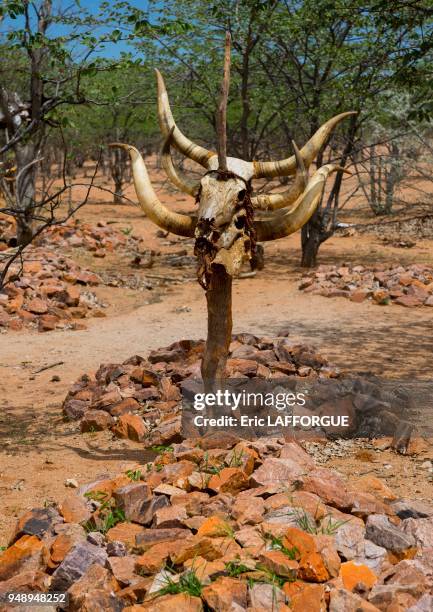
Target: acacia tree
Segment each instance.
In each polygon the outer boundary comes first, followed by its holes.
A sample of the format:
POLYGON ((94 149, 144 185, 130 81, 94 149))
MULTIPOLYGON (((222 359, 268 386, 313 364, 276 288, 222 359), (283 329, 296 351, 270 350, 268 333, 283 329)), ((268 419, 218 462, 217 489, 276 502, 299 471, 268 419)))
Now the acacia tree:
MULTIPOLYGON (((319 155, 318 163, 325 157, 339 160, 339 165, 343 167, 354 159, 363 143, 359 141, 359 131, 366 120, 385 110, 379 106, 380 94, 393 85, 402 73, 414 68, 432 49, 432 30, 428 12, 419 10, 413 3, 400 3, 392 13, 381 10, 383 3, 340 0, 331 4, 325 0, 305 0, 300 3, 282 2, 278 18, 270 23, 264 67, 268 67, 269 78, 280 101, 280 108, 284 109, 283 98, 287 107, 287 90, 291 91, 291 99, 298 112, 306 114, 308 132, 313 133, 327 113, 333 114, 346 104, 358 111, 341 129, 341 142, 319 155), (286 88, 280 86, 282 81, 286 83, 286 88)), ((315 266, 320 245, 333 235, 337 224, 341 190, 341 173, 337 173, 330 191, 302 231, 302 265, 308 267, 315 266)), ((396 179, 395 172, 390 172, 389 181, 396 179)))
POLYGON ((13 214, 16 220, 18 246, 31 242, 34 232, 34 223, 41 205, 35 190, 38 161, 44 157, 44 148, 49 132, 65 126, 67 109, 71 107, 105 103, 103 99, 93 100, 86 90, 86 76, 111 69, 120 62, 94 56, 103 44, 120 39, 120 33, 110 28, 99 36, 94 35, 94 29, 104 23, 100 17, 92 15, 83 8, 78 0, 74 1, 65 8, 54 8, 51 0, 36 1, 5 1, 0 9, 3 19, 2 46, 7 52, 6 62, 2 63, 0 75, 0 126, 3 130, 3 141, 0 145, 0 154, 3 160, 8 152, 13 152, 16 169, 16 188, 13 214), (16 79, 17 65, 20 78, 16 79))

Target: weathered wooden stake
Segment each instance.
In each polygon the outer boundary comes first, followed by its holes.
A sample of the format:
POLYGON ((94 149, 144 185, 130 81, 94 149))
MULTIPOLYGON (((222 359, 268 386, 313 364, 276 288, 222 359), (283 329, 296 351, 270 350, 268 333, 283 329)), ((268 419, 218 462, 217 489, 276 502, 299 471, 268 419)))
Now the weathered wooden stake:
POLYGON ((208 319, 208 331, 204 355, 202 360, 201 369, 205 392, 214 390, 224 377, 229 348, 231 340, 232 326, 232 278, 221 264, 213 264, 212 273, 209 286, 206 292, 208 319))

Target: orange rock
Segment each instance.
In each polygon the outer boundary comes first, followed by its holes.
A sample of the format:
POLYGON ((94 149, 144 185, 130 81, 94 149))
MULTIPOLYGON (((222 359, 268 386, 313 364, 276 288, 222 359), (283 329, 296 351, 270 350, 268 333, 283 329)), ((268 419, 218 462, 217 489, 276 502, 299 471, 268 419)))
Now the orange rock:
POLYGON ((6 580, 23 570, 42 570, 46 568, 49 560, 49 553, 44 543, 35 536, 24 535, 0 555, 0 581, 6 580))
POLYGON ((303 478, 303 490, 313 493, 319 496, 324 503, 344 511, 351 509, 352 503, 352 492, 347 489, 347 486, 343 478, 334 471, 326 468, 316 468, 303 478))
POLYGON ((56 565, 62 562, 65 557, 71 549, 76 542, 76 538, 70 535, 66 534, 58 535, 51 546, 51 561, 56 565))
MULTIPOLYGON (((23 571, 0 583, 0 596, 12 592, 36 591, 41 592, 45 592, 49 589, 51 578, 48 574, 38 570, 30 570, 26 571, 23 571)), ((1 608, 3 612, 6 608, 1 608)))
POLYGON ((271 571, 280 576, 290 578, 294 580, 297 576, 298 562, 289 558, 288 556, 281 551, 273 550, 275 551, 267 551, 261 554, 259 559, 260 563, 271 571))
POLYGON ((124 612, 130 611, 135 612, 143 611, 148 612, 203 612, 203 607, 202 600, 198 597, 192 596, 186 593, 180 593, 175 595, 167 595, 156 598, 152 601, 139 606, 133 606, 130 608, 124 608, 124 612))
POLYGON ((313 493, 301 490, 290 493, 279 493, 271 496, 265 500, 265 507, 267 510, 276 509, 287 506, 292 506, 295 508, 300 508, 318 520, 324 517, 328 514, 328 510, 319 497, 313 493))
POLYGON ((431 450, 431 445, 424 439, 419 437, 415 437, 410 440, 407 452, 407 454, 411 456, 415 456, 431 450))
POLYGON ((128 439, 139 442, 143 441, 147 434, 147 430, 144 421, 140 416, 131 414, 124 414, 120 416, 118 421, 113 428, 113 432, 119 437, 128 439))
POLYGON ((219 517, 217 516, 211 516, 202 524, 197 533, 198 536, 218 537, 219 536, 227 536, 230 531, 230 525, 219 517))
POLYGON ((91 511, 87 507, 85 502, 82 498, 75 494, 69 494, 58 507, 66 523, 81 523, 90 519, 91 515, 91 511))
POLYGON ((13 330, 14 331, 19 331, 23 328, 23 324, 21 320, 17 319, 13 319, 9 321, 8 325, 9 329, 13 330))
POLYGON ((47 303, 43 300, 39 298, 33 298, 27 305, 26 307, 28 311, 34 314, 41 314, 39 315, 45 314, 48 312, 48 308, 47 303))
POLYGON ((205 587, 202 592, 202 598, 211 610, 217 610, 221 612, 229 612, 235 604, 241 609, 247 608, 247 587, 246 583, 229 577, 220 577, 210 585, 205 587))
POLYGON ((211 489, 217 492, 223 492, 235 494, 249 487, 249 481, 247 475, 239 468, 225 468, 218 474, 213 475, 209 481, 208 486, 211 489))
POLYGON ((123 522, 118 524, 107 532, 106 537, 108 541, 119 541, 124 543, 128 548, 132 548, 136 546, 136 536, 144 532, 146 530, 142 526, 132 523, 123 522))
POLYGON ((283 540, 283 545, 288 549, 296 549, 294 551, 296 560, 300 560, 305 555, 316 552, 316 545, 313 536, 295 527, 291 527, 286 530, 283 540))
POLYGON ((17 294, 13 299, 9 300, 6 306, 6 309, 8 313, 12 314, 16 312, 22 308, 24 302, 24 298, 22 294, 17 294))
POLYGON ((290 602, 290 609, 293 612, 326 612, 327 608, 325 594, 325 589, 323 585, 319 584, 308 584, 297 581, 293 583, 287 583, 283 586, 283 590, 289 598, 290 602))
POLYGON ((336 549, 335 544, 334 537, 327 535, 318 535, 314 537, 317 552, 321 555, 325 566, 328 572, 332 578, 336 578, 339 574, 341 565, 340 557, 336 549))
POLYGON ((393 492, 383 481, 383 480, 371 475, 365 475, 359 479, 356 483, 356 490, 359 491, 372 494, 380 498, 381 501, 393 501, 397 499, 397 497, 393 492))
POLYGON ((324 582, 330 579, 330 575, 320 554, 316 552, 311 552, 301 557, 299 564, 299 569, 298 576, 304 580, 311 582, 324 582))
POLYGON ((213 580, 213 579, 226 573, 226 561, 219 559, 212 561, 208 561, 201 557, 195 557, 184 562, 184 567, 193 570, 198 578, 202 582, 208 582, 213 580))
POLYGON ((38 323, 38 331, 43 332, 52 331, 56 328, 60 321, 59 317, 52 315, 48 314, 44 314, 39 318, 38 323))
POLYGON ((225 552, 219 544, 216 538, 209 538, 196 535, 182 543, 181 549, 169 555, 175 565, 181 564, 187 560, 196 557, 201 556, 210 561, 220 558, 224 555, 225 552))
POLYGON ((353 591, 358 584, 362 584, 370 590, 378 580, 376 575, 367 565, 353 561, 349 561, 341 564, 340 575, 343 581, 344 587, 348 590, 353 591))
POLYGON ((110 497, 114 491, 119 488, 131 484, 130 478, 124 474, 121 474, 112 479, 108 479, 100 480, 94 482, 86 486, 86 493, 97 492, 105 492, 110 497))
POLYGON ((169 557, 177 556, 185 547, 185 540, 174 540, 176 541, 162 542, 154 545, 150 548, 142 555, 137 557, 136 562, 136 569, 139 573, 149 575, 156 573, 165 565, 169 557))
POLYGON ((265 509, 265 505, 263 499, 259 497, 252 502, 250 498, 240 498, 238 497, 232 507, 232 515, 237 521, 238 525, 245 525, 247 524, 252 525, 260 523, 263 521, 263 516, 265 509))
POLYGON ((32 274, 36 274, 42 270, 42 265, 41 261, 34 260, 36 261, 25 261, 23 264, 23 272, 25 273, 32 274))

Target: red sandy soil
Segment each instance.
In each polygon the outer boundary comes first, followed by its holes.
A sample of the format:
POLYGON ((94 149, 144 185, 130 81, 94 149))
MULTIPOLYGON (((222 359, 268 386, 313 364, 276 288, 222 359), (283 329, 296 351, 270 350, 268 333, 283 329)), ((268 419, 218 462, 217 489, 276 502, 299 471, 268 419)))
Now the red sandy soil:
MULTIPOLYGON (((194 265, 181 269, 162 265, 157 256, 151 270, 131 268, 127 255, 109 254, 103 259, 94 259, 92 253, 73 248, 70 253, 81 264, 96 271, 147 278, 155 285, 152 291, 103 286, 95 289, 96 294, 110 304, 105 319, 86 319, 87 330, 56 331, 44 334, 35 331, 9 332, 0 335, 0 546, 6 544, 16 518, 28 508, 62 500, 67 490, 64 483, 67 478, 74 478, 81 484, 103 473, 115 473, 148 459, 149 453, 138 443, 114 439, 108 432, 80 434, 76 423, 63 423, 61 405, 69 387, 83 372, 96 370, 101 363, 119 362, 136 353, 146 355, 150 349, 167 345, 181 338, 205 337, 206 315, 204 292, 194 279, 194 265), (152 275, 191 279, 177 283, 155 279, 152 275), (63 364, 38 373, 38 369, 57 362, 63 364), (53 374, 61 379, 52 382, 53 374)), ((370 302, 356 304, 344 299, 330 299, 301 293, 297 288, 302 273, 298 265, 300 257, 300 238, 297 234, 265 246, 266 267, 253 278, 235 280, 234 286, 234 330, 273 335, 283 328, 289 331, 291 338, 317 346, 322 353, 343 370, 351 372, 370 371, 380 376, 432 378, 432 310, 375 305, 370 302)), ((343 263, 348 261, 365 265, 380 263, 433 263, 433 241, 421 240, 411 249, 400 249, 383 245, 378 237, 364 236, 334 237, 324 244, 320 252, 320 263, 343 263)), ((433 492, 428 471, 419 469, 420 461, 432 458, 431 453, 421 458, 403 457, 387 451, 378 455, 374 463, 358 458, 336 459, 329 462, 348 474, 359 474, 371 471, 383 476, 383 464, 390 463, 392 467, 386 476, 391 487, 403 496, 431 499, 433 492)), ((173 237, 157 238, 155 226, 134 206, 105 204, 96 193, 91 202, 77 213, 79 218, 90 222, 109 221, 119 228, 132 228, 134 234, 144 237, 147 248, 166 253, 186 249, 192 256, 192 242, 173 237)), ((193 210, 193 199, 164 191, 163 198, 175 210, 193 210)), ((130 187, 126 195, 135 198, 130 187)))

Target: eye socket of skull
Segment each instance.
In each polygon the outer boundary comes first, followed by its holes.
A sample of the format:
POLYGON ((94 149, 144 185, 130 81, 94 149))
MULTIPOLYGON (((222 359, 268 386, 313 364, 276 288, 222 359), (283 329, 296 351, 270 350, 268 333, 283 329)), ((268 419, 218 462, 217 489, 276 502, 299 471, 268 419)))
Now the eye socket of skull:
POLYGON ((246 189, 243 189, 239 191, 238 196, 238 200, 239 202, 243 202, 244 199, 246 194, 246 189))
POLYGON ((244 228, 245 226, 246 220, 245 216, 240 216, 236 218, 235 223, 236 228, 239 229, 239 230, 244 228))

